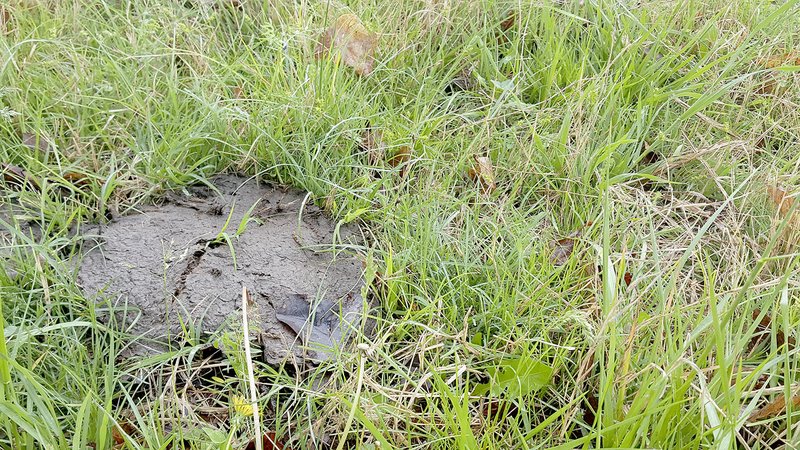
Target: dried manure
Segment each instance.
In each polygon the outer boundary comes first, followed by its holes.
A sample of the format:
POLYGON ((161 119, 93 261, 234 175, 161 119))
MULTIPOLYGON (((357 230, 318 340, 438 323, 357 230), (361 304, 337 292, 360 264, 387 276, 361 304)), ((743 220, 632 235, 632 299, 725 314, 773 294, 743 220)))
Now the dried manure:
POLYGON ((109 299, 116 312, 117 323, 124 323, 128 333, 139 338, 134 348, 137 353, 161 350, 167 342, 178 346, 185 338, 186 329, 206 336, 241 326, 241 286, 247 287, 253 298, 251 326, 255 326, 265 362, 276 365, 291 359, 296 364, 321 361, 331 357, 346 338, 349 331, 361 325, 365 304, 362 298, 362 264, 344 249, 342 245, 357 242, 355 230, 344 226, 339 228, 314 205, 307 202, 306 193, 227 175, 212 181, 216 189, 203 186, 168 195, 162 205, 142 207, 139 213, 122 216, 87 233, 78 279, 87 296, 100 300, 109 299))

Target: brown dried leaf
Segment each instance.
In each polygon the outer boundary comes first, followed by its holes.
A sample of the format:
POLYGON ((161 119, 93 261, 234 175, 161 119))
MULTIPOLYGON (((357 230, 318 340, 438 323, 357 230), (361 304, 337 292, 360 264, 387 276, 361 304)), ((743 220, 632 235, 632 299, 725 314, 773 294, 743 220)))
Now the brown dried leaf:
POLYGON ((550 261, 556 266, 561 266, 567 263, 574 249, 574 239, 570 238, 565 238, 558 240, 551 244, 553 250, 550 256, 550 261))
MULTIPOLYGON (((751 348, 759 344, 765 337, 761 333, 770 331, 772 328, 772 321, 770 316, 766 314, 763 318, 759 319, 761 315, 761 310, 755 309, 752 313, 753 320, 759 320, 759 325, 755 328, 759 333, 752 338, 750 344, 751 348)), ((782 346, 786 343, 793 347, 795 344, 795 339, 789 335, 788 340, 783 331, 777 330, 775 333, 775 341, 777 346, 782 346)))
POLYGON ((22 144, 32 150, 38 150, 42 152, 48 152, 50 149, 49 143, 45 139, 41 138, 34 134, 30 133, 22 133, 22 144))
POLYGON ((787 231, 800 231, 800 207, 792 213, 795 200, 796 199, 780 187, 770 187, 767 188, 769 196, 777 208, 781 217, 785 219, 791 214, 791 215, 788 219, 787 231))
POLYGON ((632 282, 632 274, 629 272, 625 272, 624 277, 624 281, 626 285, 626 286, 630 286, 630 285, 632 282))
POLYGON ((84 187, 90 184, 90 178, 85 174, 73 171, 68 171, 63 174, 63 178, 68 182, 72 184, 77 187, 84 187))
POLYGON ((475 163, 469 171, 469 175, 472 180, 480 183, 485 193, 491 193, 496 189, 496 185, 494 171, 491 159, 489 157, 481 156, 474 156, 475 163))
POLYGON ((787 65, 791 66, 796 65, 800 65, 800 54, 796 51, 790 51, 782 54, 770 56, 761 60, 760 63, 763 66, 770 69, 776 68, 787 65))
POLYGON ((763 82, 762 81, 754 91, 755 95, 772 95, 776 92, 778 85, 777 80, 772 76, 766 78, 763 82))
POLYGON ((775 204, 779 209, 781 215, 786 216, 791 211, 794 204, 794 198, 790 196, 787 192, 779 187, 773 187, 771 186, 767 188, 770 197, 775 204))
POLYGON ((599 406, 599 401, 597 397, 594 393, 589 392, 586 396, 583 411, 584 411, 583 418, 585 424, 592 426, 595 424, 596 416, 599 406))
POLYGON ((374 70, 374 56, 378 39, 376 34, 367 30, 358 17, 352 14, 343 14, 337 18, 334 24, 323 33, 315 51, 315 55, 318 60, 326 55, 338 55, 343 63, 352 68, 360 75, 368 75, 374 70))
POLYGON ((400 175, 405 176, 408 170, 410 161, 412 156, 412 151, 410 147, 406 146, 400 146, 391 158, 389 158, 388 163, 391 167, 400 167, 400 175))
POLYGON ((516 21, 516 11, 511 10, 508 14, 504 20, 500 23, 500 27, 503 32, 507 31, 513 27, 516 21))
POLYGON ((4 6, 0 6, 0 33, 5 34, 10 33, 10 26, 9 26, 11 19, 11 15, 9 10, 4 6))
POLYGON ((112 449, 120 449, 125 448, 126 442, 125 435, 130 436, 134 434, 135 430, 132 424, 126 421, 122 421, 117 425, 113 426, 111 434, 113 443, 112 449))
MULTIPOLYGON (((262 449, 267 450, 282 450, 286 448, 282 442, 277 439, 276 433, 272 432, 266 432, 262 437, 262 449)), ((245 447, 245 450, 256 450, 256 442, 254 437, 245 447)))
POLYGON ((359 144, 359 148, 366 153, 368 162, 369 165, 374 167, 380 164, 385 158, 385 149, 386 147, 383 141, 383 134, 381 130, 372 127, 368 127, 363 132, 359 144))
MULTIPOLYGON (((781 394, 772 401, 752 414, 747 420, 750 422, 771 418, 781 414, 786 410, 787 403, 785 395, 781 394)), ((800 408, 800 394, 794 396, 791 398, 792 408, 800 408)))
POLYGON ((20 187, 30 187, 36 190, 39 190, 39 184, 22 168, 12 164, 0 163, 0 175, 2 175, 2 180, 6 183, 20 187))

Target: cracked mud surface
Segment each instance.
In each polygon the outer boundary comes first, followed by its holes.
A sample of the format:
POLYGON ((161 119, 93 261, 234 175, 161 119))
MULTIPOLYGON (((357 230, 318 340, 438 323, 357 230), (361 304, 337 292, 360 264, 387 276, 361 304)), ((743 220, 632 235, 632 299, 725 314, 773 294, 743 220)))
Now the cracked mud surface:
MULTIPOLYGON (((241 326, 241 286, 247 287, 256 303, 250 322, 261 332, 257 335, 265 362, 275 365, 294 357, 296 363, 325 360, 333 354, 327 348, 339 346, 350 329, 360 327, 365 306, 361 296, 362 264, 347 252, 331 250, 335 224, 311 203, 303 205, 305 193, 227 175, 212 181, 221 195, 206 187, 191 188, 188 195, 172 192, 163 205, 142 207, 139 214, 125 215, 87 232, 78 280, 88 298, 109 299, 116 309, 126 308, 124 314, 117 314, 118 323, 124 319, 128 334, 141 337, 133 350, 137 353, 160 350, 167 341, 179 345, 184 335, 182 324, 189 324, 207 334, 241 326), (250 217, 243 232, 236 234, 246 217, 250 217), (229 239, 219 237, 223 229, 229 239)), ((356 242, 354 230, 342 226, 337 244, 356 242)))

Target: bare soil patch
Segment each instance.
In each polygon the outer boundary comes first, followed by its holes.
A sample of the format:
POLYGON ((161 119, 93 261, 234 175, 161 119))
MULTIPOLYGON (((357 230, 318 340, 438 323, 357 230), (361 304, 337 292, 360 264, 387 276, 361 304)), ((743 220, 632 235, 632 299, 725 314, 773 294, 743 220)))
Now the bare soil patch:
POLYGON ((307 199, 306 193, 235 176, 226 176, 212 180, 216 190, 206 186, 190 188, 183 192, 169 194, 161 205, 140 208, 140 213, 121 216, 88 232, 78 276, 79 283, 88 297, 111 300, 117 319, 131 335, 139 337, 134 352, 160 351, 166 343, 178 345, 186 340, 186 329, 198 330, 203 337, 241 326, 241 294, 243 285, 251 292, 254 303, 250 320, 261 346, 264 361, 275 366, 291 359, 296 364, 326 360, 336 353, 332 350, 341 345, 350 330, 361 326, 365 304, 362 298, 362 264, 351 254, 343 250, 343 244, 358 242, 355 228, 342 227, 337 234, 335 223, 307 199))

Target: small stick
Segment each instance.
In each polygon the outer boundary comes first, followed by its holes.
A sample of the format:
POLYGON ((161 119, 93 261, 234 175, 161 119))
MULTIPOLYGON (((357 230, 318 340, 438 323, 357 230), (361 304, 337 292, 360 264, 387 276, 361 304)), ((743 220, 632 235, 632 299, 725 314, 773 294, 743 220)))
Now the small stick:
POLYGON ((250 392, 250 399, 253 409, 253 415, 255 431, 255 446, 256 450, 263 450, 263 444, 260 423, 259 410, 257 402, 258 398, 254 375, 254 370, 250 348, 249 325, 247 310, 248 302, 248 295, 247 288, 243 285, 242 296, 243 328, 244 340, 244 344, 250 392))

